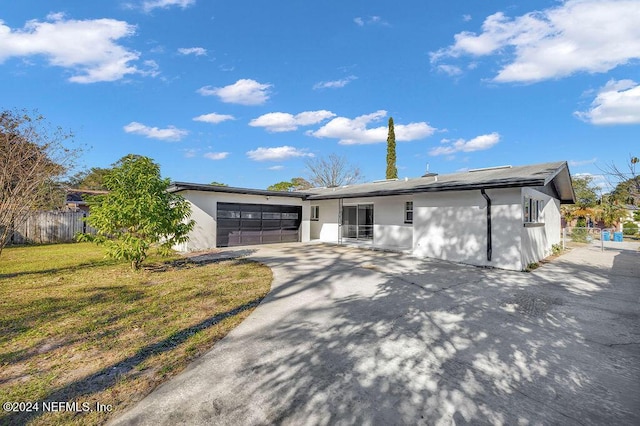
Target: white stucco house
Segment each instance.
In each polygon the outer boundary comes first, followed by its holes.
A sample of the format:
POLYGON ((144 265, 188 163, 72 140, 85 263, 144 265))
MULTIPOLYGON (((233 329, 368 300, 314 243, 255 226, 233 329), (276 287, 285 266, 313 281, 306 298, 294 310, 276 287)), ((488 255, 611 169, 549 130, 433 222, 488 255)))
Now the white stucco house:
POLYGON ((502 166, 444 175, 428 174, 418 178, 380 181, 333 188, 315 188, 298 192, 281 192, 177 182, 172 184, 170 191, 179 193, 192 204, 192 218, 196 223, 188 242, 177 248, 182 251, 195 251, 221 247, 282 242, 307 242, 315 240, 329 243, 346 244, 355 242, 383 248, 407 251, 418 257, 428 257, 475 265, 521 270, 551 253, 551 246, 560 242, 561 234, 560 204, 575 202, 569 169, 566 161, 514 167, 502 166))

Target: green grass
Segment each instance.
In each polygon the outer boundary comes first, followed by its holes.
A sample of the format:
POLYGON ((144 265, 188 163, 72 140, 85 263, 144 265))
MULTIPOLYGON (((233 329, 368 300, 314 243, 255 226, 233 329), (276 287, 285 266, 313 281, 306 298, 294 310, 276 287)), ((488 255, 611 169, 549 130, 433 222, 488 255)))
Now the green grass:
POLYGON ((176 257, 172 259, 150 258, 141 271, 131 271, 129 264, 105 259, 102 249, 88 243, 5 248, 0 257, 0 402, 69 401, 109 404, 114 407, 110 413, 92 411, 85 413, 8 413, 0 410, 0 424, 101 424, 142 398, 154 388, 183 369, 191 360, 204 352, 247 317, 269 290, 272 276, 267 266, 244 260, 227 261, 197 265, 176 257))

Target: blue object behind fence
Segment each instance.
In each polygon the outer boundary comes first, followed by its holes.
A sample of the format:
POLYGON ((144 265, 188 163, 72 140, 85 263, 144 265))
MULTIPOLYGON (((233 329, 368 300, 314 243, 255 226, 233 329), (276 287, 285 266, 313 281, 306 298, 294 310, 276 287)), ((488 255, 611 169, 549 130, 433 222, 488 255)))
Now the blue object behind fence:
POLYGON ((623 242, 623 233, 621 232, 614 232, 613 237, 614 237, 613 240, 615 242, 623 242))
POLYGON ((610 232, 608 231, 602 231, 602 240, 605 241, 610 241, 610 232))

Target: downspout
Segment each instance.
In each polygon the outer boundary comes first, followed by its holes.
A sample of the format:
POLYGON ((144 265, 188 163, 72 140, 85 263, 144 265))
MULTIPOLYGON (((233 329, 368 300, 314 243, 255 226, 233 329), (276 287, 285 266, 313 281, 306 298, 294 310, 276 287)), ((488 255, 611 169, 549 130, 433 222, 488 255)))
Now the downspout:
POLYGON ((342 235, 343 227, 342 223, 343 219, 342 214, 343 214, 342 209, 343 211, 343 199, 339 197, 338 204, 338 244, 342 246, 343 240, 342 235))
POLYGON ((492 238, 491 215, 491 200, 484 190, 485 189, 481 189, 481 194, 485 199, 487 203, 487 261, 491 262, 492 256, 492 238))

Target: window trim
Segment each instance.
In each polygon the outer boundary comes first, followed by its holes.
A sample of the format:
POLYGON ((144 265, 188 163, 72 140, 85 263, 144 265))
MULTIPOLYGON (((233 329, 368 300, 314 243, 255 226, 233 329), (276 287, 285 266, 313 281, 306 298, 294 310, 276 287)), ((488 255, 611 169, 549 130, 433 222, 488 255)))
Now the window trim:
POLYGON ((404 223, 407 224, 413 224, 413 216, 414 210, 413 201, 406 201, 404 207, 404 223), (409 204, 411 208, 409 210, 409 204), (409 219, 409 215, 410 213, 410 217, 409 219))
POLYGON ((313 221, 319 221, 319 205, 312 205, 311 208, 311 213, 310 220, 313 221))

